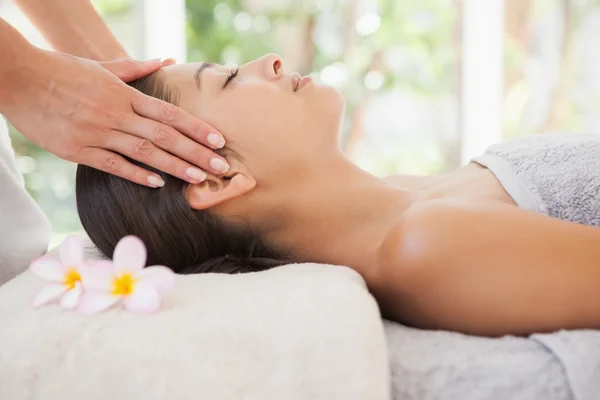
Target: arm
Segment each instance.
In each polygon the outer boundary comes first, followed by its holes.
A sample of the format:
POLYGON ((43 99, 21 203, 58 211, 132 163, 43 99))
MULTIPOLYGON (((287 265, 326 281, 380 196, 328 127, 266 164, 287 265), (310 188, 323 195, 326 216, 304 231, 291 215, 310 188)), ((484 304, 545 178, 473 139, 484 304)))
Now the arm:
POLYGON ((79 57, 97 60, 109 60, 128 57, 127 53, 123 47, 112 34, 89 0, 15 0, 15 2, 39 30, 53 48, 58 51, 71 54, 79 57))
POLYGON ((0 17, 0 54, 3 54, 0 58, 0 115, 7 104, 11 102, 16 93, 13 93, 14 80, 18 77, 19 71, 27 65, 27 60, 31 59, 36 51, 36 48, 27 41, 23 36, 4 20, 0 17))
POLYGON ((506 205, 448 205, 447 203, 427 206, 406 216, 406 221, 391 234, 382 247, 381 279, 375 286, 374 295, 380 299, 385 313, 396 319, 424 328, 447 329, 482 335, 525 334, 563 329, 600 328, 600 229, 559 220, 506 205))
POLYGON ((13 28, 0 17, 0 112, 25 136, 37 145, 66 160, 87 165, 149 187, 158 187, 164 184, 160 176, 128 161, 123 155, 191 183, 198 183, 207 176, 194 165, 218 174, 225 172, 211 167, 210 159, 217 158, 227 165, 226 160, 212 151, 222 145, 208 142, 208 134, 217 132, 214 128, 171 104, 145 95, 126 85, 122 80, 131 80, 153 73, 165 65, 159 61, 138 62, 127 59, 103 63, 36 48, 29 43, 13 28))

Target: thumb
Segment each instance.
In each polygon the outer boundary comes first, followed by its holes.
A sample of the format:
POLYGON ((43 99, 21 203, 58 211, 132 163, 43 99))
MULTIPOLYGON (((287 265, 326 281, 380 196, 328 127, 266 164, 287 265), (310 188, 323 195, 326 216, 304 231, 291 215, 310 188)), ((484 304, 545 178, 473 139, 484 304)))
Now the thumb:
POLYGON ((102 66, 125 82, 127 82, 141 78, 157 71, 164 66, 172 64, 174 60, 170 59, 162 61, 160 59, 156 59, 147 61, 139 61, 127 58, 105 62, 100 62, 101 66, 102 66))

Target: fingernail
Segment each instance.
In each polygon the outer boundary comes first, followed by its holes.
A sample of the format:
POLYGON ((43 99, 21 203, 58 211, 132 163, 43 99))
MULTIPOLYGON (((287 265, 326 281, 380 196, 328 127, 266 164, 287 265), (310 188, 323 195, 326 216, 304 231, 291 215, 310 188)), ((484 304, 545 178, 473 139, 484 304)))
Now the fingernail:
POLYGON ((168 58, 161 59, 161 63, 165 64, 166 63, 172 64, 176 64, 176 60, 174 58, 170 57, 168 58))
POLYGON ((164 186, 165 183, 163 179, 159 177, 153 175, 149 175, 147 179, 150 184, 156 187, 160 187, 164 186))
POLYGON ((186 170, 186 174, 191 178, 200 182, 203 182, 207 177, 206 173, 201 170, 197 168, 196 168, 191 167, 186 170))
POLYGON ((223 148, 225 144, 225 140, 221 135, 214 133, 210 133, 207 138, 208 142, 218 149, 223 148))
POLYGON ((229 165, 223 160, 219 158, 212 158, 210 162, 210 166, 216 171, 222 173, 226 173, 229 169, 229 165))

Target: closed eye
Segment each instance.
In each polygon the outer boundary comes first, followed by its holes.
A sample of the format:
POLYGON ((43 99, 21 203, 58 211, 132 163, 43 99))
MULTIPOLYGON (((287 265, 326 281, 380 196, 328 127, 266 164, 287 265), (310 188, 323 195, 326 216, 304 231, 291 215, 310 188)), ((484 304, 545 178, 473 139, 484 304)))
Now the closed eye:
POLYGON ((225 89, 230 82, 237 76, 239 72, 239 68, 237 68, 233 71, 231 71, 227 74, 227 78, 223 86, 223 89, 225 89))

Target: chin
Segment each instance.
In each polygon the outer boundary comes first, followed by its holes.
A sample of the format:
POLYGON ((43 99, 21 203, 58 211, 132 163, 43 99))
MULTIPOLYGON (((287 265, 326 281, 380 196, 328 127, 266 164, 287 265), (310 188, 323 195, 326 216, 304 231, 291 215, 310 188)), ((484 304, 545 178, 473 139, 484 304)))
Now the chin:
POLYGON ((318 109, 320 113, 324 113, 336 116, 341 121, 345 111, 345 99, 341 92, 335 88, 330 86, 320 86, 315 92, 314 104, 318 109))

